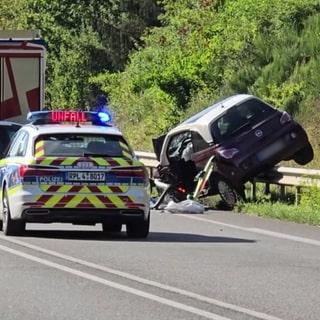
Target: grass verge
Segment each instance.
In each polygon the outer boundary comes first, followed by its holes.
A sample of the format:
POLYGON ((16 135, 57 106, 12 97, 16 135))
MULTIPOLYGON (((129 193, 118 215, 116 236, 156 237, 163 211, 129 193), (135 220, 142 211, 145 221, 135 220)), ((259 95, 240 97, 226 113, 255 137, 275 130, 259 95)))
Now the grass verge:
MULTIPOLYGON (((234 210, 236 212, 263 217, 275 218, 280 220, 293 222, 301 224, 305 224, 317 226, 320 226, 320 188, 315 187, 305 188, 299 196, 298 203, 296 204, 294 192, 290 192, 290 189, 286 194, 285 199, 281 199, 278 191, 276 187, 273 188, 270 193, 266 195, 262 185, 257 189, 256 200, 254 201, 250 199, 245 202, 242 201, 237 204, 234 210)), ((208 197, 200 200, 205 205, 214 208, 219 209, 219 203, 220 199, 219 196, 208 197)))
POLYGON ((285 200, 279 199, 279 195, 274 191, 267 195, 263 194, 260 190, 256 201, 239 202, 234 211, 264 217, 269 217, 292 222, 303 224, 315 225, 316 226, 320 225, 320 188, 314 187, 310 188, 305 188, 299 196, 298 203, 295 205, 295 198, 293 194, 287 193, 285 200))

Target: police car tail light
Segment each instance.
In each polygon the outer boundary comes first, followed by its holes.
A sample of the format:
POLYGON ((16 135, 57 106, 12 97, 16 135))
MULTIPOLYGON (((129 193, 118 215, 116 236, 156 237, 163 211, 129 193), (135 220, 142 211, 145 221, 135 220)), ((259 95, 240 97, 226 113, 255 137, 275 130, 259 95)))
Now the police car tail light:
POLYGON ((56 170, 44 169, 40 167, 24 165, 20 165, 19 170, 19 174, 20 178, 23 178, 27 176, 46 176, 56 174, 57 172, 56 170))
POLYGON ((238 153, 240 151, 236 148, 231 148, 227 149, 221 149, 216 151, 220 154, 219 155, 226 159, 231 159, 235 156, 234 155, 238 153))
POLYGON ((117 176, 138 177, 139 178, 146 179, 148 175, 147 171, 146 171, 145 167, 129 167, 127 168, 120 168, 112 169, 111 172, 112 173, 117 176))

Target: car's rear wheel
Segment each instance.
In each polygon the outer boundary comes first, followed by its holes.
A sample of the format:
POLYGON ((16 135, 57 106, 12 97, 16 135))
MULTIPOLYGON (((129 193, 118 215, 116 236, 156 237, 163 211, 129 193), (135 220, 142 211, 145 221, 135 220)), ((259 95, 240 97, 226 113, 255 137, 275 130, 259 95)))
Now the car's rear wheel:
POLYGON ((293 159, 296 163, 300 165, 304 165, 308 163, 313 160, 314 154, 313 149, 310 143, 308 143, 308 145, 300 150, 294 154, 293 159))
POLYGON ((12 220, 11 216, 11 212, 10 210, 8 194, 6 190, 5 190, 3 194, 3 230, 4 234, 9 236, 20 235, 24 233, 25 229, 25 222, 21 220, 12 220))
POLYGON ((103 232, 106 233, 116 233, 121 232, 122 226, 122 224, 120 223, 102 223, 103 232))
POLYGON ((240 197, 239 193, 236 190, 226 179, 220 176, 217 176, 216 181, 217 189, 222 201, 222 206, 227 210, 232 210, 235 206, 240 197))
POLYGON ((140 221, 142 220, 128 222, 126 225, 127 236, 130 238, 145 238, 147 237, 149 233, 150 223, 150 212, 147 220, 140 221))

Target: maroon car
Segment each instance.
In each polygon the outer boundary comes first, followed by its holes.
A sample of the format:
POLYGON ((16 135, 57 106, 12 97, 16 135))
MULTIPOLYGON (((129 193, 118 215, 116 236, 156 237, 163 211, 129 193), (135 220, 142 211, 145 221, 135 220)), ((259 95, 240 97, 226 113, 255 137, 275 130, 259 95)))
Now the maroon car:
POLYGON ((252 179, 257 175, 272 167, 283 160, 292 160, 301 165, 309 163, 313 158, 313 149, 303 128, 287 112, 279 110, 258 98, 254 96, 245 94, 238 94, 227 98, 212 105, 179 124, 165 135, 153 140, 154 148, 160 164, 158 168, 159 180, 167 184, 176 185, 178 190, 184 190, 184 192, 174 191, 176 200, 183 200, 187 195, 192 193, 196 184, 196 178, 203 170, 209 159, 213 156, 214 168, 206 187, 206 191, 203 196, 219 194, 226 205, 232 209, 239 196, 244 196, 244 184, 252 179))

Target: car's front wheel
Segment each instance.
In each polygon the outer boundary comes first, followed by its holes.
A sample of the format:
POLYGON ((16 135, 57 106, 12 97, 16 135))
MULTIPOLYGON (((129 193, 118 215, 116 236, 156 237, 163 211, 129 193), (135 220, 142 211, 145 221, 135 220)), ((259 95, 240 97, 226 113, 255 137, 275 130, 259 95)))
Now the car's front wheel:
POLYGON ((9 204, 9 200, 7 191, 5 190, 3 194, 3 218, 2 225, 4 234, 9 236, 20 235, 24 233, 25 229, 25 222, 21 220, 13 220, 11 217, 11 213, 9 204))
POLYGON ((147 237, 149 233, 150 223, 150 212, 148 218, 149 219, 141 221, 142 220, 140 220, 128 222, 126 225, 127 236, 130 238, 145 238, 147 237))

